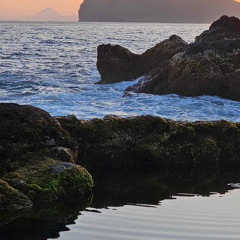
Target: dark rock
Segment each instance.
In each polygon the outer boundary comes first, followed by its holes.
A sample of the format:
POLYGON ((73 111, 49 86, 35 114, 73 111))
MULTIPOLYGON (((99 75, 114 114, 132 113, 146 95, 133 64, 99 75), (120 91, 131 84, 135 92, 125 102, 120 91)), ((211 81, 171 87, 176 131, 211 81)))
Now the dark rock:
POLYGON ((187 43, 183 41, 179 36, 173 35, 167 40, 162 41, 154 47, 148 50, 141 55, 130 52, 129 50, 118 45, 114 46, 110 45, 100 45, 98 48, 98 52, 97 67, 99 72, 101 76, 101 81, 97 83, 103 84, 120 82, 123 81, 130 81, 135 79, 147 73, 157 67, 161 67, 162 68, 169 64, 169 60, 177 53, 182 52, 187 48, 187 43))
POLYGON ((140 92, 154 94, 177 94, 186 96, 215 95, 225 98, 240 101, 240 20, 236 18, 224 16, 210 26, 209 30, 205 32, 196 38, 196 42, 189 45, 183 53, 176 54, 171 60, 168 66, 163 69, 147 74, 141 82, 127 89, 125 95, 129 91, 140 92))
POLYGON ((25 152, 34 151, 45 148, 52 148, 60 146, 65 147, 71 149, 73 156, 77 149, 77 144, 75 140, 70 138, 67 132, 63 130, 59 123, 46 112, 38 108, 30 106, 22 106, 15 104, 6 104, 2 103, 0 106, 0 152, 0 159, 6 159, 12 163, 16 160, 19 161, 19 158, 24 155, 25 152))
POLYGON ((152 116, 143 116, 127 118, 122 118, 114 116, 108 116, 103 119, 84 120, 79 120, 74 116, 57 118, 61 124, 80 145, 78 162, 92 172, 95 176, 100 174, 102 176, 117 171, 134 173, 138 172, 144 174, 148 171, 154 171, 163 176, 169 175, 176 177, 181 175, 187 178, 199 176, 210 176, 212 177, 230 172, 231 175, 239 175, 238 170, 240 166, 240 127, 239 123, 232 123, 227 121, 205 122, 183 122, 170 120, 152 116))
POLYGON ((196 42, 202 42, 200 41, 209 42, 214 42, 220 40, 222 40, 238 38, 240 37, 240 21, 238 18, 234 17, 222 16, 221 18, 216 21, 210 26, 209 30, 205 31, 199 36, 196 37, 196 42))
POLYGON ((1 187, 5 187, 6 191, 0 191, 0 195, 1 211, 17 210, 21 208, 29 207, 36 203, 48 202, 70 195, 77 195, 82 194, 90 190, 92 186, 92 179, 89 173, 82 167, 74 164, 77 156, 77 144, 76 140, 72 139, 66 131, 61 126, 58 121, 53 118, 46 112, 38 108, 30 106, 22 106, 15 104, 0 104, 0 181, 2 181, 1 187), (12 195, 13 201, 8 200, 12 195))

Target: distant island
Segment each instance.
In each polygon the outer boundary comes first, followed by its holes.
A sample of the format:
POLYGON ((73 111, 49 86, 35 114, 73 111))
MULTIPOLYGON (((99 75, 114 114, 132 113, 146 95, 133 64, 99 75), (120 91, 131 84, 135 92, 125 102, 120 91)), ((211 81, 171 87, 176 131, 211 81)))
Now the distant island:
POLYGON ((58 12, 51 8, 46 8, 48 9, 44 9, 28 19, 28 20, 33 21, 77 21, 77 16, 73 15, 74 16, 64 16, 58 13, 58 12))
POLYGON ((84 0, 79 9, 79 21, 82 22, 151 22, 174 23, 209 23, 225 14, 240 17, 240 3, 233 0, 120 0, 84 0))

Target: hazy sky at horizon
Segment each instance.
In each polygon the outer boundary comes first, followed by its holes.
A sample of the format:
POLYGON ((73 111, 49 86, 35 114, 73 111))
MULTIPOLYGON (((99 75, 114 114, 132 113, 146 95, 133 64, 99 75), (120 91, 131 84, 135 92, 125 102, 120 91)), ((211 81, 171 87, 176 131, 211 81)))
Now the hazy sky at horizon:
MULTIPOLYGON (((0 20, 3 19, 11 19, 24 17, 33 15, 45 8, 52 8, 56 10, 58 12, 63 15, 76 15, 80 5, 83 1, 84 0, 0 0, 0 20)), ((240 0, 235 0, 239 1, 240 3, 240 0)))
POLYGON ((84 0, 0 0, 0 19, 3 18, 16 18, 26 16, 31 16, 35 14, 43 9, 48 8, 52 8, 56 10, 58 12, 63 15, 76 15, 80 5, 83 1, 84 0))

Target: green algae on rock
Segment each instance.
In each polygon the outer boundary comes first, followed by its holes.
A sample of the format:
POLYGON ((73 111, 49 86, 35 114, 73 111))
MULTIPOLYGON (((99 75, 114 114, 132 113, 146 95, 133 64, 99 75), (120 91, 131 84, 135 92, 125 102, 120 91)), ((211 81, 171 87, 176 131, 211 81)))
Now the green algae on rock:
POLYGON ((93 184, 92 176, 83 168, 75 163, 77 155, 77 144, 76 140, 72 139, 59 123, 46 112, 40 109, 30 106, 22 106, 15 104, 0 104, 0 177, 5 183, 4 187, 9 190, 5 194, 3 190, 0 195, 0 202, 3 202, 1 210, 18 210, 22 208, 30 207, 34 204, 53 201, 64 197, 76 195, 82 195, 90 190, 93 184), (8 205, 6 200, 9 194, 13 195, 13 200, 17 203, 13 205, 10 200, 8 205), (22 204, 24 199, 27 204, 22 204))
POLYGON ((14 211, 19 210, 24 208, 28 208, 32 207, 32 203, 29 198, 27 198, 24 194, 13 188, 6 182, 0 179, 0 211, 14 211))

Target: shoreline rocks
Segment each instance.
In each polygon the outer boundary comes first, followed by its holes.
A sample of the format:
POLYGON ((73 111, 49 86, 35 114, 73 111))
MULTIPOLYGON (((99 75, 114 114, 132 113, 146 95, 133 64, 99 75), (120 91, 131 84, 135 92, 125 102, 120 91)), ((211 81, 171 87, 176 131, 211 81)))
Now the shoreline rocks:
POLYGON ((0 104, 0 200, 1 206, 0 211, 6 210, 13 211, 31 207, 36 204, 48 202, 68 196, 81 195, 91 190, 93 183, 91 175, 83 168, 75 163, 77 155, 77 144, 76 140, 72 139, 59 123, 46 112, 38 108, 30 106, 22 106, 15 104, 0 104))
MULTIPOLYGON (((166 94, 178 94, 184 96, 191 96, 210 95, 217 96, 233 100, 240 101, 240 19, 233 17, 223 16, 212 24, 208 30, 203 32, 200 36, 197 36, 195 42, 185 46, 183 50, 175 54, 166 62, 161 67, 161 61, 157 60, 160 65, 156 63, 152 69, 148 68, 141 72, 143 76, 138 83, 125 89, 124 96, 131 92, 153 94, 161 95, 166 94)), ((108 74, 113 70, 118 77, 118 80, 125 81, 140 77, 140 71, 138 75, 131 75, 131 79, 124 74, 130 70, 123 65, 132 66, 127 60, 121 57, 121 64, 119 64, 119 57, 113 61, 112 55, 106 54, 109 50, 101 49, 97 65, 102 67, 99 70, 102 80, 100 83, 108 83, 115 82, 116 77, 112 74, 108 74), (103 62, 101 55, 105 57, 103 62), (101 73, 104 68, 104 74, 101 73)))
POLYGON ((154 116, 141 116, 126 118, 114 116, 107 116, 102 119, 82 120, 78 119, 73 115, 53 118, 46 111, 30 106, 22 106, 15 104, 0 104, 0 193, 1 211, 15 211, 26 208, 64 198, 80 197, 92 190, 93 180, 89 172, 93 175, 95 181, 104 183, 103 189, 111 187, 111 182, 106 181, 106 176, 112 176, 117 185, 124 179, 124 187, 128 180, 141 179, 139 183, 147 185, 153 182, 153 186, 160 186, 168 179, 182 179, 187 182, 195 180, 200 183, 208 183, 220 178, 235 179, 239 176, 240 162, 240 124, 227 121, 199 121, 195 122, 175 121, 154 116))
POLYGON ((81 147, 78 156, 78 163, 85 167, 96 177, 114 172, 146 173, 148 171, 155 173, 163 177, 174 176, 183 176, 186 178, 201 176, 208 178, 215 178, 220 175, 228 174, 233 175, 239 175, 238 171, 240 167, 240 150, 239 146, 240 138, 240 124, 226 121, 219 121, 211 122, 207 121, 191 122, 184 122, 171 120, 153 116, 143 116, 124 118, 113 116, 107 116, 103 119, 80 120, 73 116, 67 116, 65 117, 57 117, 63 128, 69 132, 72 138, 76 139, 81 147))

